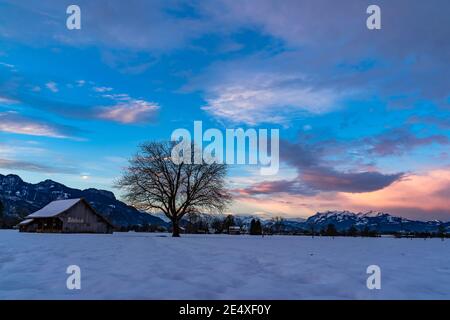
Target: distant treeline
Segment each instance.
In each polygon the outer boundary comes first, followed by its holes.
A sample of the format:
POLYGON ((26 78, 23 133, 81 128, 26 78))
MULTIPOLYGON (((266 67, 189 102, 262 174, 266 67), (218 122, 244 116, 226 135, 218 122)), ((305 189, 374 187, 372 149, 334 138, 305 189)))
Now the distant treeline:
MULTIPOLYGON (((445 227, 441 226, 437 232, 414 232, 405 230, 400 232, 382 232, 366 227, 362 229, 352 226, 346 230, 337 230, 334 224, 330 224, 323 228, 317 228, 317 226, 312 226, 308 229, 297 229, 293 230, 284 224, 284 218, 276 217, 268 221, 263 222, 258 219, 252 219, 249 223, 244 221, 240 218, 232 215, 222 216, 215 216, 203 214, 190 214, 180 224, 183 233, 194 234, 223 234, 231 233, 235 234, 264 235, 289 235, 310 236, 347 237, 379 237, 383 235, 389 235, 401 238, 450 238, 450 234, 446 232, 445 227)), ((117 231, 156 232, 171 232, 170 226, 167 228, 160 226, 150 225, 140 226, 136 226, 124 227, 117 231)))
POLYGON ((15 217, 11 217, 7 216, 5 211, 6 211, 4 204, 0 201, 0 229, 9 229, 16 225, 20 222, 20 219, 15 217))

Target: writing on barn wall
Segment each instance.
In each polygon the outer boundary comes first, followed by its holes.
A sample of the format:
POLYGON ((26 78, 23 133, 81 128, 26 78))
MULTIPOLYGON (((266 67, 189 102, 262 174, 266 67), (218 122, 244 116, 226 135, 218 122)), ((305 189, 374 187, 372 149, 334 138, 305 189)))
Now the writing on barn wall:
POLYGON ((84 220, 80 218, 68 217, 68 222, 70 223, 83 224, 84 222, 84 220))

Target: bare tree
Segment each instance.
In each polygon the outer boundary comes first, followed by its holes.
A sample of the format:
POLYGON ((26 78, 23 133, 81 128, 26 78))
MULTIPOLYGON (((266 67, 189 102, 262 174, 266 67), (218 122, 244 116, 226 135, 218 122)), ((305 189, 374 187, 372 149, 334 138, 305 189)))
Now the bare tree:
POLYGON ((283 218, 278 216, 271 219, 272 225, 274 229, 274 231, 278 234, 284 233, 284 222, 285 222, 283 218))
POLYGON ((225 179, 227 171, 226 165, 216 163, 208 164, 204 162, 200 164, 190 164, 183 162, 176 164, 171 159, 172 142, 149 142, 141 145, 138 153, 129 161, 129 165, 116 185, 125 191, 124 197, 127 202, 139 209, 152 212, 161 211, 172 221, 173 237, 180 237, 179 223, 182 217, 189 213, 196 213, 206 211, 224 211, 231 198, 225 187, 225 179))

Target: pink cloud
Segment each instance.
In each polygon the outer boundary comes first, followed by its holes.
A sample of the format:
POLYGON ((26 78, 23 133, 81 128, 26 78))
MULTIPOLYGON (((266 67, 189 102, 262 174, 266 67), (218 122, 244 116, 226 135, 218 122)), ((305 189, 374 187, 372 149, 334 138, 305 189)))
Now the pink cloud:
POLYGON ((24 117, 20 115, 16 112, 11 111, 7 112, 0 113, 0 131, 17 134, 46 137, 59 138, 71 138, 69 132, 71 128, 59 125, 49 123, 39 120, 31 118, 24 117))
POLYGON ((122 102, 110 107, 100 107, 98 112, 97 117, 101 119, 109 120, 125 124, 137 123, 147 121, 153 118, 159 109, 159 105, 155 103, 149 102, 142 100, 136 100, 132 99, 128 101, 122 102))
POLYGON ((450 189, 450 169, 437 169, 421 174, 413 174, 402 180, 396 182, 387 188, 373 192, 357 194, 346 194, 345 196, 348 202, 354 207, 375 207, 388 209, 391 208, 415 208, 424 211, 434 212, 439 211, 444 212, 450 215, 450 210, 448 194, 444 191, 450 189))
POLYGON ((427 220, 438 219, 448 220, 450 216, 449 196, 450 192, 450 168, 432 170, 419 174, 411 174, 404 178, 395 182, 383 189, 375 191, 361 193, 339 192, 323 192, 313 195, 291 194, 287 193, 267 194, 270 188, 263 184, 261 185, 260 194, 252 194, 244 192, 237 193, 235 197, 234 209, 239 213, 262 212, 269 214, 295 217, 300 216, 307 217, 319 211, 334 210, 348 210, 356 212, 372 210, 383 211, 396 215, 427 220))
POLYGON ((57 93, 59 91, 57 83, 53 82, 49 82, 44 85, 48 88, 47 89, 55 93, 57 93))

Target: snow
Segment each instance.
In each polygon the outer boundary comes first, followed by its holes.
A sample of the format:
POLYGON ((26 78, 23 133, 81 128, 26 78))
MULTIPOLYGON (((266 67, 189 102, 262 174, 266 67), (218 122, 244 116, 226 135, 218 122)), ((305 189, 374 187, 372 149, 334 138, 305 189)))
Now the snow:
POLYGON ((361 213, 355 214, 358 216, 363 218, 366 217, 379 217, 384 215, 388 215, 386 213, 373 211, 369 211, 365 213, 361 213))
POLYGON ((23 221, 18 224, 20 225, 26 225, 34 221, 34 219, 25 219, 27 220, 23 220, 23 221))
MULTIPOLYGON (((151 213, 151 215, 157 217, 161 219, 165 222, 171 222, 169 218, 163 213, 161 212, 157 212, 159 213, 151 213)), ((147 213, 148 212, 142 211, 143 213, 147 213)))
POLYGON ((142 233, 118 233, 106 235, 32 234, 0 229, 0 299, 450 299, 450 241, 437 239, 355 238, 272 236, 187 235, 173 239, 166 234, 142 233), (366 288, 367 267, 374 264, 382 267, 381 290, 370 290, 366 288), (81 290, 67 290, 66 285, 66 270, 69 265, 78 265, 81 269, 81 290))
POLYGON ((49 217, 53 217, 57 215, 58 215, 74 206, 77 203, 81 201, 81 199, 71 199, 67 200, 60 200, 54 201, 48 204, 48 205, 36 212, 26 217, 28 218, 49 217))

